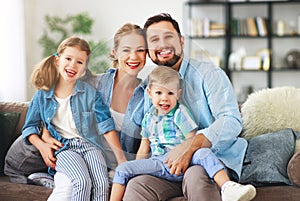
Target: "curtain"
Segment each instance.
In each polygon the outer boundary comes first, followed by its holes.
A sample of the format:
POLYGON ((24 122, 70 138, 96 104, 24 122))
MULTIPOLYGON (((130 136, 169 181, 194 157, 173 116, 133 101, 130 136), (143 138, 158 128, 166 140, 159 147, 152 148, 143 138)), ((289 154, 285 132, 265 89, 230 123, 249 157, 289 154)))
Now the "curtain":
POLYGON ((9 1, 2 1, 0 8, 0 25, 1 29, 0 34, 0 51, 0 62, 1 60, 0 69, 0 101, 26 101, 26 76, 25 53, 25 38, 24 19, 24 15, 23 0, 11 0, 9 1))

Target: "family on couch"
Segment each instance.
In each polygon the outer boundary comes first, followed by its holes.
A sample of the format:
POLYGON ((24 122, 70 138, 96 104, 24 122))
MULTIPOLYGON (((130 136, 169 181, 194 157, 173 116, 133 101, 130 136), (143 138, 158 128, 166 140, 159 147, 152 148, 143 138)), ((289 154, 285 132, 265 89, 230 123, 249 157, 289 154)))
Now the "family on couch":
MULTIPOLYGON (((140 127, 144 116, 152 104, 147 95, 148 80, 142 81, 136 77, 145 64, 146 58, 146 53, 155 64, 171 67, 178 72, 182 81, 182 94, 179 101, 188 107, 195 119, 198 129, 195 136, 187 139, 170 151, 165 160, 171 174, 177 174, 184 173, 183 182, 173 182, 148 175, 140 175, 129 180, 122 200, 164 200, 183 195, 189 200, 196 200, 200 197, 204 200, 221 200, 221 195, 218 186, 208 176, 203 167, 197 165, 189 167, 192 156, 198 149, 209 148, 224 165, 231 180, 238 181, 241 174, 243 162, 247 147, 247 140, 238 137, 242 129, 242 123, 236 99, 230 81, 222 69, 216 66, 212 62, 196 61, 183 55, 184 41, 177 22, 168 14, 162 13, 148 18, 144 26, 145 34, 139 26, 127 24, 121 27, 115 35, 112 56, 116 68, 110 70, 104 74, 95 76, 88 73, 81 79, 89 83, 102 93, 102 101, 110 110, 111 115, 114 120, 115 128, 118 132, 121 146, 128 160, 134 159, 140 143, 140 127)), ((74 195, 74 181, 59 171, 54 175, 55 187, 49 199, 56 200, 70 200, 74 195)), ((60 142, 54 140, 49 138, 42 138, 46 143, 50 143, 55 150, 61 149, 60 142)), ((48 136, 45 130, 41 136, 48 136)), ((55 165, 55 158, 51 166, 55 165)), ((108 140, 109 145, 115 148, 108 140)))

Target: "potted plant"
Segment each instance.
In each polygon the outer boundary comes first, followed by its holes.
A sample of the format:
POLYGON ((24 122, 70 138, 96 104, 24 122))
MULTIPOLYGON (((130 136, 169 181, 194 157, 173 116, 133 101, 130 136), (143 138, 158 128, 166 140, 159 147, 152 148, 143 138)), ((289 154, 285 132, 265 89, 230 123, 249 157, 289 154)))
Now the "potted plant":
MULTIPOLYGON (((90 18, 86 12, 85 12, 74 15, 69 15, 64 18, 56 16, 52 16, 46 15, 45 17, 46 27, 43 34, 39 39, 38 42, 43 48, 43 56, 48 56, 54 53, 56 49, 61 42, 63 40, 68 37, 72 35, 87 35, 91 34, 91 31, 94 20, 90 18)), ((110 49, 106 41, 102 40, 96 41, 90 40, 92 41, 88 41, 92 50, 92 53, 89 64, 89 69, 94 73, 102 73, 106 71, 110 67, 110 63, 108 57, 110 49)))

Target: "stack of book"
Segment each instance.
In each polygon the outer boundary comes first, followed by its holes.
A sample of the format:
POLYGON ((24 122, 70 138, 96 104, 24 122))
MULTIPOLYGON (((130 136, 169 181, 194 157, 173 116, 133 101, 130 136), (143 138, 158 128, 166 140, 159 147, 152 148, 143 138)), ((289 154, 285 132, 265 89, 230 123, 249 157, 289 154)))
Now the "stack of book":
POLYGON ((252 17, 244 19, 233 19, 231 22, 231 33, 232 35, 241 36, 267 36, 268 33, 267 20, 265 17, 258 16, 256 17, 252 17))
POLYGON ((226 33, 226 25, 223 23, 212 22, 209 18, 205 17, 204 18, 198 19, 190 19, 189 23, 188 23, 190 27, 189 28, 190 32, 189 34, 190 36, 203 37, 211 37, 224 36, 226 33))

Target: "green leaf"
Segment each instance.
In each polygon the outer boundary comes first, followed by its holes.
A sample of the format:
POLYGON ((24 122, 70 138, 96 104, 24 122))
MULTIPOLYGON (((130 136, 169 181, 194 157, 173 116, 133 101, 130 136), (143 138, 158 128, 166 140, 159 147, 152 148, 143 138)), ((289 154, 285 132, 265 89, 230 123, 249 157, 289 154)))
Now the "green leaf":
MULTIPOLYGON (((46 27, 44 30, 43 35, 39 38, 38 42, 43 48, 43 56, 46 57, 51 55, 56 52, 57 49, 62 40, 72 35, 83 34, 87 36, 91 34, 94 21, 92 18, 90 18, 87 12, 83 12, 75 15, 69 15, 65 17, 56 16, 52 16, 46 15, 45 20, 46 27)), ((109 53, 110 49, 106 41, 101 40, 99 41, 88 41, 92 50, 92 54, 89 63, 89 67, 93 73, 103 73, 109 68, 111 64, 108 58, 109 53)))

